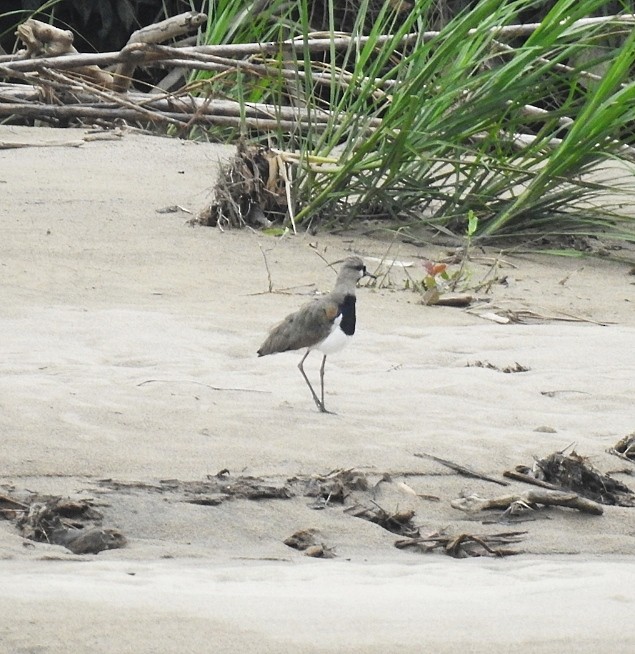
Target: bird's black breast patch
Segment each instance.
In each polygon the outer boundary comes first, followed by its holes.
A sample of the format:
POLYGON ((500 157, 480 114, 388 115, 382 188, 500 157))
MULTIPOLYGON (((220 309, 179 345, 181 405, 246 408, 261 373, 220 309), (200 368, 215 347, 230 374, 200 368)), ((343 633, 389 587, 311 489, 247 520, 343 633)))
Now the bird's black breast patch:
POLYGON ((356 297, 353 295, 346 295, 339 307, 339 311, 342 316, 342 319, 340 324, 340 328, 347 336, 351 336, 355 333, 356 319, 356 309, 355 311, 356 297))

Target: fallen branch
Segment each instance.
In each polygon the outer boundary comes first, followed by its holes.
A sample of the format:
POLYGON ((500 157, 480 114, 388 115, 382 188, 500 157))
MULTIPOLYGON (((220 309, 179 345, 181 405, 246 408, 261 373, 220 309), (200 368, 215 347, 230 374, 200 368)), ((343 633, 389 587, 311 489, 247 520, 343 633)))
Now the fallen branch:
POLYGON ((608 322, 599 322, 592 319, 574 315, 562 311, 559 315, 542 314, 535 311, 523 308, 513 309, 508 309, 501 307, 492 307, 493 310, 482 312, 479 307, 475 307, 466 311, 467 313, 502 324, 516 323, 517 324, 529 324, 533 322, 561 321, 559 322, 582 322, 594 324, 601 326, 606 326, 608 322))
POLYGON ((499 485, 506 486, 510 485, 507 482, 491 477, 459 464, 425 453, 414 453, 414 456, 421 458, 428 458, 437 462, 447 467, 464 476, 475 478, 494 483, 499 485))
MULTIPOLYGON (((23 56, 31 60, 40 60, 67 54, 77 54, 77 51, 72 44, 74 39, 73 34, 70 30, 63 30, 35 19, 29 18, 17 28, 16 35, 25 44, 26 50, 23 56)), ((77 67, 76 73, 85 77, 104 87, 110 88, 114 82, 112 76, 95 65, 83 65, 77 67)))
MULTIPOLYGON (((201 98, 182 93, 148 94, 136 91, 132 91, 122 95, 96 88, 64 76, 47 80, 42 84, 51 86, 60 91, 72 91, 72 97, 68 98, 64 106, 106 106, 117 104, 126 107, 151 109, 161 112, 180 112, 184 114, 203 113, 216 116, 220 115, 225 116, 238 117, 242 115, 252 118, 293 121, 316 124, 325 124, 334 118, 327 111, 313 110, 310 114, 297 107, 275 105, 263 103, 247 102, 242 104, 236 101, 214 98, 201 98), (63 80, 63 83, 56 83, 57 79, 63 80)), ((39 86, 17 84, 0 86, 0 96, 4 101, 0 106, 14 104, 24 105, 27 101, 39 102, 41 99, 39 86)), ((378 120, 371 124, 380 124, 378 120)))
MULTIPOLYGON (((229 57, 244 57, 261 54, 270 55, 278 55, 282 52, 310 52, 314 53, 327 52, 331 50, 348 50, 353 43, 360 49, 372 38, 379 47, 395 39, 394 35, 386 35, 369 37, 344 35, 328 38, 312 38, 310 34, 307 39, 302 38, 276 42, 195 46, 181 48, 183 53, 198 53, 229 57)), ((64 68, 72 68, 88 65, 107 66, 121 63, 136 59, 137 66, 159 60, 134 50, 135 43, 118 52, 76 54, 57 57, 42 57, 36 62, 24 59, 24 53, 4 58, 3 68, 7 71, 37 71, 43 67, 64 68)), ((598 24, 619 25, 626 31, 635 21, 635 14, 622 14, 581 19, 571 24, 569 29, 598 24)), ((522 25, 513 25, 493 27, 489 30, 494 37, 498 39, 532 35, 540 26, 540 22, 522 25)), ((405 46, 410 45, 420 39, 424 41, 439 37, 440 31, 427 31, 421 34, 415 33, 405 35, 394 45, 405 46)), ((481 33, 479 29, 471 29, 470 34, 481 33)))
MULTIPOLYGON (((176 37, 195 31, 207 21, 207 15, 196 11, 190 11, 179 15, 168 18, 158 23, 141 28, 132 34, 128 42, 128 46, 139 43, 150 44, 162 43, 176 37)), ((130 59, 119 64, 116 69, 114 76, 114 82, 113 91, 122 92, 128 89, 132 80, 132 76, 138 63, 130 59)))
POLYGON ((450 503, 453 508, 469 513, 475 513, 495 509, 507 510, 512 504, 521 503, 530 506, 534 505, 559 506, 576 509, 582 512, 597 515, 603 515, 602 506, 575 493, 569 492, 549 490, 531 490, 520 493, 515 493, 490 499, 482 498, 476 495, 472 495, 454 500, 450 503))
POLYGON ((505 471, 502 476, 518 481, 520 481, 551 490, 560 490, 557 486, 549 483, 537 478, 525 470, 527 470, 526 466, 520 466, 515 470, 505 471))
MULTIPOLYGON (((58 82, 63 86, 65 83, 70 88, 79 84, 83 90, 89 92, 98 99, 107 102, 118 104, 124 108, 131 109, 138 112, 140 116, 152 121, 163 120, 164 114, 148 108, 146 103, 142 104, 131 101, 125 95, 119 94, 84 84, 80 81, 56 71, 48 71, 48 77, 58 82)), ((166 119, 176 125, 182 125, 185 121, 173 119, 166 119)))
POLYGON ((73 141, 57 142, 48 142, 44 141, 36 142, 20 142, 0 141, 0 150, 5 149, 16 149, 32 147, 81 147, 85 141, 81 140, 71 140, 73 141))
MULTIPOLYGON (((57 71, 48 71, 47 78, 38 80, 39 86, 47 90, 44 95, 50 100, 42 103, 42 90, 30 85, 7 85, 0 88, 0 116, 16 116, 35 118, 67 120, 72 118, 83 119, 122 120, 174 125, 183 129, 192 124, 207 124, 236 127, 246 126, 250 128, 265 130, 305 131, 310 128, 320 133, 329 123, 343 121, 346 117, 343 113, 335 118, 326 111, 316 110, 309 112, 297 107, 257 103, 242 103, 223 99, 194 97, 186 94, 148 94, 135 91, 124 94, 119 94, 57 71), (62 103, 56 104, 50 101, 52 95, 62 103)), ((367 122, 369 128, 377 126, 381 121, 373 120, 367 122)))
MULTIPOLYGON (((273 130, 280 129, 297 132, 303 130, 303 123, 294 121, 248 117, 215 115, 209 113, 185 114, 181 112, 156 112, 151 116, 137 108, 131 109, 121 108, 120 106, 106 105, 89 106, 76 104, 63 106, 50 104, 34 104, 18 103, 10 104, 0 103, 0 117, 19 116, 37 119, 56 119, 63 120, 74 119, 102 120, 113 122, 118 120, 131 121, 142 121, 160 124, 171 124, 184 128, 189 124, 215 125, 238 128, 242 126, 262 130, 273 130)), ((319 133, 325 127, 318 125, 313 128, 319 133)))
POLYGON ((485 535, 461 534, 454 536, 450 536, 441 531, 425 537, 410 538, 396 541, 394 546, 400 549, 415 549, 426 553, 438 549, 455 558, 462 558, 484 556, 494 556, 499 557, 519 554, 519 551, 502 547, 502 546, 517 543, 528 533, 524 532, 508 532, 485 535))
POLYGON ((473 302, 473 296, 469 294, 446 293, 438 297, 434 303, 437 306, 455 307, 462 308, 467 307, 473 302))

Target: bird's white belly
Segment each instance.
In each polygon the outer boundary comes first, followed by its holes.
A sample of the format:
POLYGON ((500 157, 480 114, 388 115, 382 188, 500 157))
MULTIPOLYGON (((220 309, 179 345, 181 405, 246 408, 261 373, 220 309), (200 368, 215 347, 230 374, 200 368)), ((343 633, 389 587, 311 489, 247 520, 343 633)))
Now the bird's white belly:
POLYGON ((339 328, 339 324, 335 324, 331 332, 324 340, 317 344, 312 348, 321 352, 325 355, 329 355, 339 351, 348 343, 352 336, 348 336, 339 328))

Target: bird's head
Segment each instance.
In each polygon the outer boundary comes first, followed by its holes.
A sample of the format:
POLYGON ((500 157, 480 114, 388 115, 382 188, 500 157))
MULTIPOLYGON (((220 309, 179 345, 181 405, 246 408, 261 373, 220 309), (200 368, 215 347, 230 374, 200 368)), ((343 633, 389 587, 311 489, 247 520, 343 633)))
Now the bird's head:
POLYGON ((351 284, 355 285, 358 281, 364 277, 376 278, 374 274, 369 273, 362 259, 356 256, 352 256, 345 259, 342 264, 338 277, 338 284, 351 284))

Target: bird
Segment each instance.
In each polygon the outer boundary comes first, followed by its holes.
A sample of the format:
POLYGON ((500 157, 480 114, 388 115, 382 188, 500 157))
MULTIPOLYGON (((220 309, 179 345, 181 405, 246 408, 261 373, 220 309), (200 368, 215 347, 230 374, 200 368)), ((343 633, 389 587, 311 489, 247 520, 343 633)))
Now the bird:
POLYGON ((276 353, 307 348, 298 367, 311 392, 313 400, 321 413, 333 413, 326 409, 324 399, 324 371, 327 356, 341 350, 348 342, 355 332, 356 322, 356 284, 364 277, 377 278, 368 272, 364 263, 360 257, 350 256, 343 261, 333 290, 328 294, 306 304, 295 312, 290 314, 271 329, 268 336, 257 352, 259 357, 276 353), (321 397, 317 396, 305 372, 303 365, 311 350, 317 350, 323 354, 322 364, 320 369, 321 397))

